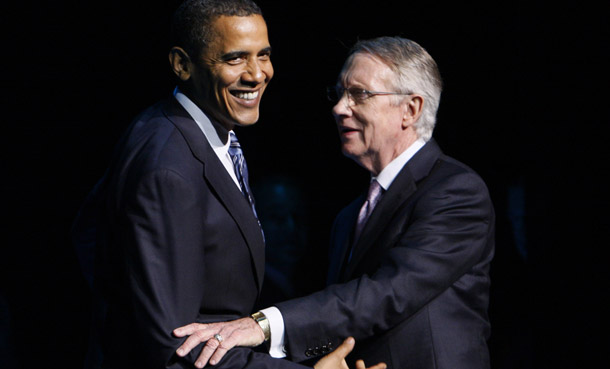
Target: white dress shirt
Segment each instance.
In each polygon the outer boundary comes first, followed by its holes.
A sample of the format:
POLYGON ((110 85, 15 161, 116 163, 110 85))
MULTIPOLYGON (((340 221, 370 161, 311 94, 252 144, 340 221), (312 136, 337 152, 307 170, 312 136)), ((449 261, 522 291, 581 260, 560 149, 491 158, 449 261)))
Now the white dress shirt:
MULTIPOLYGON (((386 192, 392 183, 404 166, 425 144, 424 139, 418 139, 402 153, 388 164, 379 174, 377 177, 371 177, 371 181, 376 179, 386 192)), ((280 311, 275 307, 269 307, 260 311, 268 318, 271 332, 270 347, 269 355, 276 358, 282 358, 286 356, 284 340, 285 332, 283 318, 280 311)))

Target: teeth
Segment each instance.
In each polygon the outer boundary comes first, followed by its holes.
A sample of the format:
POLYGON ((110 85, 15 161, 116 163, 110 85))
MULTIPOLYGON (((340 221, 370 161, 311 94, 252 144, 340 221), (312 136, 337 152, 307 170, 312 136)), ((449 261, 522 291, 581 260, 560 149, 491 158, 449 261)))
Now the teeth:
POLYGON ((236 91, 235 96, 241 99, 248 100, 252 100, 258 97, 259 92, 257 91, 253 92, 237 92, 236 91))

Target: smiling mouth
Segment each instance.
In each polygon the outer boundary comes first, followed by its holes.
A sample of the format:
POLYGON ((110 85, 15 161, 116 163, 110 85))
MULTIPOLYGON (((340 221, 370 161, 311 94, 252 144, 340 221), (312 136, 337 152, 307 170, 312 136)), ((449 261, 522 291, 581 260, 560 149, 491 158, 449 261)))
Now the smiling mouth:
POLYGON ((243 100, 255 100, 259 95, 259 91, 248 92, 236 91, 231 91, 231 94, 236 97, 243 100))

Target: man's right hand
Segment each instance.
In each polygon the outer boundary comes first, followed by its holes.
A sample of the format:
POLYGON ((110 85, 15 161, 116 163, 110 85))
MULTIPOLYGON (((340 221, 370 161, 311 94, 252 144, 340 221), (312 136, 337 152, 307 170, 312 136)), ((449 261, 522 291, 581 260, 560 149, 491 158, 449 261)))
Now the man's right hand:
POLYGON ((203 368, 208 362, 212 365, 217 364, 227 351, 236 346, 249 347, 257 346, 264 342, 264 333, 258 324, 251 317, 245 317, 234 321, 204 324, 198 323, 194 323, 175 329, 173 332, 175 336, 180 337, 189 336, 181 346, 177 350, 177 355, 183 357, 199 344, 206 341, 206 343, 194 365, 198 368, 203 368), (221 341, 215 338, 216 333, 220 335, 221 341))
MULTIPOLYGON (((345 357, 353 350, 355 343, 355 338, 349 337, 335 350, 322 358, 315 364, 314 369, 350 369, 345 361, 345 357)), ((356 369, 383 369, 387 368, 385 363, 379 363, 372 367, 366 368, 365 363, 361 360, 356 361, 356 369)))

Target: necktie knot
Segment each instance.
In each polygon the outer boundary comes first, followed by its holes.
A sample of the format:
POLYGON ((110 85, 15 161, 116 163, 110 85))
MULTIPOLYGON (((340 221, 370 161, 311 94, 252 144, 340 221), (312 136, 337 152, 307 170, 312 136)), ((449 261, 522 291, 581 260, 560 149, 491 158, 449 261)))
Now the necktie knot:
POLYGON ((378 181, 376 180, 372 180, 368 190, 367 201, 368 202, 374 206, 378 200, 381 194, 382 188, 378 181))
POLYGON ((228 151, 232 159, 236 156, 242 156, 243 154, 240 143, 239 142, 234 132, 230 130, 230 143, 228 151))

